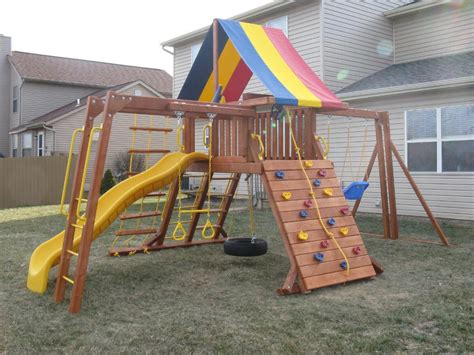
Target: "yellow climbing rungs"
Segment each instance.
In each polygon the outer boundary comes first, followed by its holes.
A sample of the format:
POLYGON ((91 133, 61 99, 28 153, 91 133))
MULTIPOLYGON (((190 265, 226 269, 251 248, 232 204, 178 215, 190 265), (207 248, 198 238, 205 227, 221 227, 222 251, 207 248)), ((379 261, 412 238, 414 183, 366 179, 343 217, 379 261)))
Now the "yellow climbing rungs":
POLYGON ((77 257, 79 254, 73 251, 68 249, 67 252, 72 255, 77 257))
POLYGON ((71 226, 75 227, 73 228, 83 229, 83 226, 76 224, 71 224, 71 226))
POLYGON ((66 276, 62 276, 63 279, 73 285, 74 283, 74 281, 68 277, 66 276))
POLYGON ((209 212, 210 214, 210 209, 192 209, 188 210, 182 210, 179 212, 184 213, 205 213, 209 212))

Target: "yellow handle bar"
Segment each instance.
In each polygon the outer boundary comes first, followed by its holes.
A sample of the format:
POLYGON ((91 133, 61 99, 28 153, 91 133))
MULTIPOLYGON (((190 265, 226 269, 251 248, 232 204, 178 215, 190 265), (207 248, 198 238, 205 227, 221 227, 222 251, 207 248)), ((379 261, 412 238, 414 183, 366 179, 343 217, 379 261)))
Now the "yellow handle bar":
POLYGON ((186 233, 186 232, 182 223, 180 222, 179 221, 176 225, 172 235, 172 239, 176 241, 180 241, 185 239, 186 233))
POLYGON ((329 153, 329 144, 327 140, 322 136, 315 135, 314 137, 316 141, 320 141, 324 148, 324 151, 322 152, 323 156, 323 160, 324 158, 326 160, 329 153))
POLYGON ((176 143, 178 148, 180 152, 184 152, 185 151, 185 147, 184 146, 181 142, 182 138, 182 133, 183 133, 185 128, 184 125, 182 125, 178 127, 176 131, 176 143))
POLYGON ((84 131, 84 127, 76 129, 75 129, 72 134, 68 158, 65 175, 60 205, 60 213, 66 216, 69 214, 64 209, 64 204, 66 196, 67 189, 67 185, 69 180, 69 176, 72 163, 73 150, 77 134, 79 133, 83 133, 84 131))
POLYGON ((209 218, 208 217, 207 221, 202 230, 201 235, 203 239, 211 239, 214 237, 215 231, 213 226, 209 218))
POLYGON ((257 140, 259 144, 259 151, 258 156, 259 160, 263 160, 264 159, 265 149, 261 136, 262 135, 255 134, 257 133, 252 133, 251 138, 253 139, 257 139, 257 140))
POLYGON ((211 143, 212 125, 213 124, 209 123, 205 125, 202 130, 202 141, 204 146, 209 149, 211 143), (207 142, 206 139, 206 131, 208 131, 209 136, 209 140, 207 142))

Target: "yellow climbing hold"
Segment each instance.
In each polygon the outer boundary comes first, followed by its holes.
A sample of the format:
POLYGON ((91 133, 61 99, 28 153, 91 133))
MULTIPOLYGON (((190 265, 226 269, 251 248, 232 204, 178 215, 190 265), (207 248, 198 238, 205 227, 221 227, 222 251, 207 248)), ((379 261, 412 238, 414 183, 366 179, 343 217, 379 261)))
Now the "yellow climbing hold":
POLYGON ((313 161, 309 160, 305 160, 307 161, 304 161, 304 166, 305 168, 309 168, 313 166, 313 161))
POLYGON ((292 196, 291 192, 283 192, 282 195, 281 195, 284 200, 290 200, 292 196))
POLYGON ((349 232, 349 228, 345 227, 341 227, 343 228, 340 228, 340 234, 344 235, 342 236, 347 236, 349 232))
POLYGON ((301 231, 299 231, 297 237, 298 239, 302 241, 306 241, 308 238, 309 237, 307 232, 301 231))
POLYGON ((333 196, 333 190, 330 188, 326 188, 323 190, 323 194, 326 196, 330 196, 329 197, 333 196))

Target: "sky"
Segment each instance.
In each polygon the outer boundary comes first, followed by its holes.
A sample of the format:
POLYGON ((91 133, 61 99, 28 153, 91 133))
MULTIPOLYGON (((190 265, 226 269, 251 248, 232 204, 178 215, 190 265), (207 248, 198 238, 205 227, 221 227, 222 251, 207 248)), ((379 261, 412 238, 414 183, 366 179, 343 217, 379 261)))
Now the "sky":
POLYGON ((172 74, 172 56, 162 50, 160 43, 191 31, 210 25, 213 18, 227 18, 270 2, 270 0, 211 1, 207 0, 192 1, 172 0, 137 0, 133 1, 115 0, 83 0, 79 1, 63 0, 7 0, 2 2, 0 17, 0 34, 12 37, 12 50, 51 55, 163 69, 172 74))

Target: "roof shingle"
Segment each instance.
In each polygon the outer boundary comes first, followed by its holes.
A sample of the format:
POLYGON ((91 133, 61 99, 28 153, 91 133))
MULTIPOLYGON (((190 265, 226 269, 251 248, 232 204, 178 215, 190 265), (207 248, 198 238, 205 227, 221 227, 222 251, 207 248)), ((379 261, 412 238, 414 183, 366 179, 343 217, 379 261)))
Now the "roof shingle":
POLYGON ((337 94, 342 94, 351 93, 359 91, 382 89, 399 86, 426 83, 474 76, 474 51, 462 53, 397 64, 392 65, 360 80, 338 91, 337 94))
POLYGON ((14 51, 9 59, 21 77, 28 80, 49 81, 70 84, 103 87, 109 87, 138 80, 142 81, 165 96, 171 96, 172 86, 172 78, 165 70, 100 62, 36 54, 14 51))

